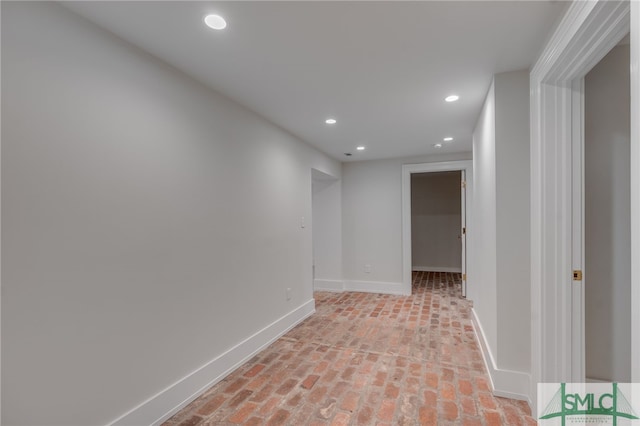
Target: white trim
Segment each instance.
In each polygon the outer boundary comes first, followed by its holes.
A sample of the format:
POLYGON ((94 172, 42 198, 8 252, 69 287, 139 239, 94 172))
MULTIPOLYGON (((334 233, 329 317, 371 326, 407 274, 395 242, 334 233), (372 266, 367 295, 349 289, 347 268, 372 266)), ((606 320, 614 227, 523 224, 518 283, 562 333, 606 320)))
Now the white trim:
POLYGON ((499 369, 491 352, 479 319, 475 310, 472 308, 472 322, 474 329, 475 336, 480 347, 484 363, 488 373, 492 392, 496 396, 527 401, 531 407, 531 401, 529 397, 530 377, 527 373, 503 369, 499 369))
POLYGON ((459 267, 449 267, 429 266, 412 266, 412 270, 414 271, 435 272, 440 272, 461 273, 463 268, 459 267))
POLYGON ((314 291, 344 292, 344 282, 341 280, 333 280, 315 279, 313 287, 314 291))
MULTIPOLYGON (((574 96, 577 82, 613 48, 628 31, 629 2, 600 1, 573 1, 531 72, 531 267, 532 337, 531 384, 529 392, 535 417, 537 382, 570 382, 577 372, 572 367, 573 351, 571 271, 572 263, 572 135, 575 131, 574 96)), ((637 71, 632 78, 637 83, 638 75, 637 71)), ((640 353, 635 352, 632 357, 637 359, 640 353)), ((638 143, 632 140, 632 147, 638 143)))
MULTIPOLYGON (((460 192, 461 208, 461 215, 460 226, 461 232, 460 236, 461 246, 461 266, 460 271, 463 275, 463 279, 461 282, 461 295, 463 298, 467 298, 467 282, 466 277, 468 268, 467 267, 467 248, 469 247, 467 243, 467 232, 466 234, 467 222, 466 214, 467 210, 467 199, 468 195, 465 187, 463 187, 460 192)), ((466 176, 467 174, 465 170, 461 170, 460 174, 461 176, 461 181, 466 183, 467 179, 466 176)))
POLYGON ((344 290, 347 291, 374 293, 397 295, 411 295, 411 288, 407 294, 404 288, 403 283, 389 282, 365 281, 348 280, 344 280, 344 290))
POLYGON ((487 340, 479 319, 475 310, 472 307, 472 323, 476 339, 481 350, 482 357, 489 376, 490 384, 492 391, 495 389, 494 382, 494 372, 497 368, 496 363, 492 354, 487 340))
POLYGON ((631 148, 630 152, 631 172, 631 280, 632 315, 631 339, 632 357, 632 382, 640 382, 640 309, 636 308, 640 305, 640 166, 640 123, 637 118, 640 114, 640 1, 631 1, 631 26, 630 52, 631 68, 631 108, 630 117, 637 117, 631 120, 631 148))
POLYGON ((261 330, 168 387, 110 423, 109 426, 124 425, 159 425, 195 399, 203 392, 214 385, 298 324, 315 312, 315 301, 311 299, 294 310, 261 330))
POLYGON ((314 291, 343 292, 347 291, 396 295, 410 295, 411 293, 404 292, 402 283, 390 282, 369 281, 349 280, 339 281, 341 280, 328 280, 316 279, 314 282, 314 291))
MULTIPOLYGON (((406 164, 402 166, 402 257, 403 283, 402 281, 403 294, 411 294, 412 274, 411 229, 411 174, 418 173, 461 170, 465 172, 466 178, 466 186, 467 194, 472 193, 473 184, 472 163, 471 159, 470 160, 455 161, 432 163, 410 164, 406 164)), ((467 225, 467 237, 473 232, 469 228, 469 224, 474 223, 470 219, 472 216, 472 206, 469 201, 471 197, 467 197, 467 202, 465 208, 466 221, 467 225)), ((467 252, 467 262, 469 265, 472 253, 467 252)), ((468 243, 466 247, 470 247, 468 243)))

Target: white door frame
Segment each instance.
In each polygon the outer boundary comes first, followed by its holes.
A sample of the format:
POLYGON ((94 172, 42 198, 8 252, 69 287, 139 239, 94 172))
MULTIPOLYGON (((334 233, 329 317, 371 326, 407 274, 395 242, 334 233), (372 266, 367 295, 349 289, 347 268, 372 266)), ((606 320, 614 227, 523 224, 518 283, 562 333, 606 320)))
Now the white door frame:
POLYGON ((466 215, 467 201, 467 190, 466 192, 467 179, 465 170, 460 170, 461 182, 461 189, 460 193, 461 209, 460 238, 461 242, 461 271, 462 275, 461 290, 461 296, 465 298, 467 297, 467 280, 466 278, 468 273, 467 262, 467 237, 466 233, 467 227, 467 219, 466 215))
MULTIPOLYGON (((582 286, 572 281, 572 269, 582 269, 582 253, 575 253, 572 246, 573 236, 582 229, 574 229, 574 203, 582 203, 581 199, 575 200, 574 196, 581 197, 582 188, 573 188, 577 171, 574 166, 581 166, 581 152, 576 152, 572 147, 582 144, 583 134, 583 78, 621 39, 629 30, 630 2, 596 1, 573 1, 531 72, 531 231, 532 375, 530 395, 534 411, 536 407, 536 386, 538 382, 567 382, 584 380, 584 358, 576 349, 584 344, 583 323, 580 319, 583 301, 582 286)), ((639 122, 632 119, 631 140, 632 238, 632 297, 635 307, 640 301, 640 194, 640 175, 637 170, 640 160, 639 122)), ((640 116, 638 105, 638 55, 639 5, 637 0, 633 0, 631 48, 632 53, 631 88, 632 109, 631 118, 640 116)), ((638 313, 634 312, 632 331, 633 381, 640 381, 640 327, 638 313)))
MULTIPOLYGON (((452 171, 462 171, 466 177, 466 189, 467 195, 463 213, 466 217, 467 237, 469 234, 469 224, 471 223, 472 211, 472 206, 469 195, 473 187, 472 160, 464 160, 462 161, 455 161, 432 163, 410 164, 406 164, 402 166, 402 244, 403 274, 402 293, 410 295, 412 290, 412 262, 411 239, 411 174, 420 173, 452 171)), ((467 241, 466 248, 466 263, 469 263, 470 254, 468 250, 469 246, 467 241)), ((465 265, 463 265, 463 274, 465 271, 465 265)), ((466 283, 462 285, 466 287, 466 283)))

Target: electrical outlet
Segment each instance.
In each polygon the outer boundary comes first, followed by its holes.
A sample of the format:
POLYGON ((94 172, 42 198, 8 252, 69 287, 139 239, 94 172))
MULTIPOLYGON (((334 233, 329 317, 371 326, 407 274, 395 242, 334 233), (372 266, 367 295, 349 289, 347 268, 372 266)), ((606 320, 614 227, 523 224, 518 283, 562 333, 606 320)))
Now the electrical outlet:
POLYGON ((371 273, 371 265, 369 264, 365 264, 364 267, 364 272, 367 273, 371 273))
POLYGON ((286 291, 286 299, 287 301, 291 300, 291 288, 287 288, 286 291))

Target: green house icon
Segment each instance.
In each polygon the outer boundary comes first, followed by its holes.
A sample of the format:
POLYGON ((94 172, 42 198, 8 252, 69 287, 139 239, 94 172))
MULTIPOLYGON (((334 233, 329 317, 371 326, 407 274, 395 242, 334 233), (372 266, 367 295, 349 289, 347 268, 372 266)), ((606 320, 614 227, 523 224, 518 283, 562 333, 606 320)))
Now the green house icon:
POLYGON ((611 401, 611 405, 604 408, 600 403, 598 407, 588 403, 586 409, 583 404, 589 402, 589 395, 585 395, 583 400, 576 394, 566 394, 566 384, 562 383, 559 389, 553 397, 538 419, 542 420, 560 417, 562 426, 565 426, 567 416, 581 416, 585 417, 594 416, 608 416, 612 417, 613 425, 616 426, 618 418, 639 419, 628 400, 619 389, 617 383, 612 383, 612 393, 607 395, 611 401), (573 408, 568 408, 566 403, 568 395, 578 397, 578 402, 583 403, 582 408, 577 404, 573 404, 573 408))

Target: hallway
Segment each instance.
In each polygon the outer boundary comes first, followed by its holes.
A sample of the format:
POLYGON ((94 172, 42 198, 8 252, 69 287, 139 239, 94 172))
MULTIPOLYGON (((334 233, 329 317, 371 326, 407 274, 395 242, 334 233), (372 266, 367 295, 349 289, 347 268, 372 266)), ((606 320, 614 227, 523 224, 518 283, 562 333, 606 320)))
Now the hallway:
POLYGON ((165 423, 166 426, 227 425, 418 425, 535 425, 526 403, 493 396, 489 390, 488 379, 473 331, 470 302, 460 298, 460 273, 413 272, 413 295, 408 297, 361 293, 315 293, 316 313, 205 393, 165 423))

